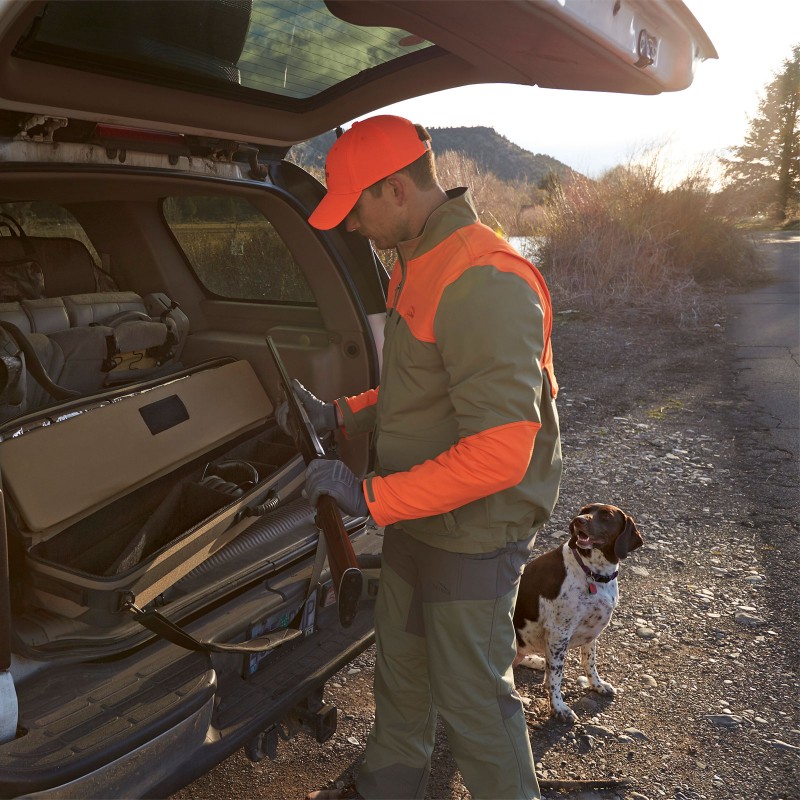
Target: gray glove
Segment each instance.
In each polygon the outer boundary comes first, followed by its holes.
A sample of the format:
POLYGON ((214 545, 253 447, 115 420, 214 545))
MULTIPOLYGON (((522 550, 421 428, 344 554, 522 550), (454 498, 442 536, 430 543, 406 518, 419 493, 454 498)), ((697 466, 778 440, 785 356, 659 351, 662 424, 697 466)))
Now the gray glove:
POLYGON ((318 500, 321 495, 328 495, 332 496, 341 510, 352 516, 369 516, 369 511, 361 484, 361 480, 342 462, 337 460, 315 459, 307 466, 305 493, 312 505, 316 506, 318 500))
MULTIPOLYGON (((307 413, 311 423, 318 435, 323 435, 338 428, 336 411, 334 403, 327 403, 320 400, 303 386, 297 379, 293 379, 292 386, 294 391, 307 413)), ((291 436, 292 432, 289 426, 289 411, 288 402, 284 400, 277 408, 275 414, 277 424, 283 432, 291 436)))

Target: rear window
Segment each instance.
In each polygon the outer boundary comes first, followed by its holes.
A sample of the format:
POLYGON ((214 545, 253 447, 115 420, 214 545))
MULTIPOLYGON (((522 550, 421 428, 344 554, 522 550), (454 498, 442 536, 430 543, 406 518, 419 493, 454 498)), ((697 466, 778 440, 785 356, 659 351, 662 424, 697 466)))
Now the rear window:
POLYGON ((56 237, 80 240, 91 254, 96 265, 102 261, 82 227, 72 214, 61 206, 46 201, 30 201, 28 202, 18 202, 0 203, 0 236, 13 236, 56 237))
POLYGON ((314 304, 314 297, 300 269, 286 245, 272 224, 248 202, 240 198, 207 196, 167 197, 162 206, 164 217, 196 275, 205 288, 215 295, 230 299, 270 302, 286 302, 305 305, 314 304))
POLYGON ((394 28, 354 26, 333 16, 322 0, 138 0, 57 0, 48 4, 42 17, 17 48, 17 53, 88 70, 129 74, 140 80, 177 82, 189 88, 213 91, 214 87, 304 100, 388 63, 431 47, 432 43, 394 28))

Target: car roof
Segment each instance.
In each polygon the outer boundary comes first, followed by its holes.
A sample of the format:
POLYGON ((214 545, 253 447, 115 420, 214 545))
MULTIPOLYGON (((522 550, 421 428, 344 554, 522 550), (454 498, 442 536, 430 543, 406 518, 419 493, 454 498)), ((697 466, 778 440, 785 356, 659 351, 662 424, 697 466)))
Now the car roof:
POLYGON ((300 142, 389 104, 439 90, 476 83, 514 83, 553 88, 649 94, 683 89, 691 83, 696 63, 717 56, 713 44, 686 6, 678 0, 486 0, 179 0, 60 0, 31 2, 18 0, 0 5, 0 109, 57 116, 281 147, 300 142))

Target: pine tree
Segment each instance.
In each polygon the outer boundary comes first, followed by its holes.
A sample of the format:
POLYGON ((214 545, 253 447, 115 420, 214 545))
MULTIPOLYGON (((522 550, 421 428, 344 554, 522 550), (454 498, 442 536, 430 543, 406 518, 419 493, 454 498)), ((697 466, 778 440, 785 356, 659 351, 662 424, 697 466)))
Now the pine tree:
POLYGON ((746 198, 751 209, 769 213, 779 220, 785 220, 798 212, 800 205, 800 129, 798 125, 798 109, 800 105, 800 43, 793 48, 791 57, 784 62, 782 69, 767 86, 756 117, 752 118, 743 144, 729 149, 732 157, 720 159, 725 171, 726 189, 746 198))

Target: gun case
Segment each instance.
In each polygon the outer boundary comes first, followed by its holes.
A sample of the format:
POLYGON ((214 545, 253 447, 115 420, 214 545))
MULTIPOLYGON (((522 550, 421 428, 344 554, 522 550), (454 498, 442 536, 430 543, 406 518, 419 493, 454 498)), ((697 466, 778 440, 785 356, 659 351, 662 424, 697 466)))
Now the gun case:
MULTIPOLYGON (((56 640, 103 634, 102 630, 130 623, 130 616, 121 612, 128 601, 144 608, 282 502, 299 496, 305 468, 293 445, 271 424, 272 404, 248 361, 222 359, 183 371, 166 378, 64 404, 0 428, 0 466, 12 545, 12 568, 22 572, 21 591, 13 600, 22 623, 15 637, 30 649, 53 644, 56 640)), ((310 507, 297 512, 307 517, 310 507)))

